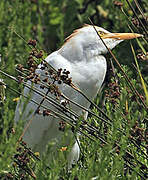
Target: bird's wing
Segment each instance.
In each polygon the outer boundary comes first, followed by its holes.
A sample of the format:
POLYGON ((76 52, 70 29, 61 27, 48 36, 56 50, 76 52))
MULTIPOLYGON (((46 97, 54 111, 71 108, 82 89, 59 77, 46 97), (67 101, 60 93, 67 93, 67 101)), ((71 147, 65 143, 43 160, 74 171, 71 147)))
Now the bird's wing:
MULTIPOLYGON (((27 122, 31 120, 31 122, 28 128, 25 133, 23 138, 32 148, 37 150, 41 152, 45 147, 48 142, 49 141, 54 138, 58 138, 62 132, 59 131, 59 124, 60 118, 56 118, 52 116, 46 116, 35 114, 34 113, 38 107, 39 106, 31 101, 28 102, 30 103, 25 104, 22 97, 18 103, 16 108, 15 115, 15 122, 19 121, 21 119, 25 120, 27 122)), ((54 52, 46 58, 46 61, 56 69, 56 70, 60 68, 72 71, 72 67, 68 61, 59 54, 57 53, 59 52, 54 52)), ((77 96, 75 92, 68 85, 62 84, 58 86, 60 86, 60 90, 71 99, 75 100, 77 96)), ((37 101, 35 102, 39 103, 42 101, 43 97, 37 93, 32 91, 30 95, 32 100, 37 101)), ((54 108, 46 99, 43 104, 43 105, 47 106, 48 109, 51 109, 57 112, 58 112, 56 108, 54 108)), ((37 90, 45 94, 47 91, 47 89, 41 89, 39 84, 34 84, 34 87, 39 89, 37 90)), ((41 79, 45 74, 44 70, 38 69, 37 68, 37 73, 41 75, 41 79)), ((24 95, 26 96, 30 93, 30 89, 26 87, 24 89, 24 95)), ((27 80, 27 84, 31 87, 31 82, 27 80)), ((55 96, 49 93, 49 96, 53 96, 55 100, 55 96)), ((40 108, 42 112, 44 108, 40 108)), ((77 110, 77 108, 74 109, 77 110)), ((40 68, 41 64, 39 67, 40 68)))
POLYGON ((71 67, 72 69, 70 62, 60 54, 58 53, 60 52, 56 51, 52 53, 44 60, 57 70, 60 68, 65 69, 71 71, 71 67))
MULTIPOLYGON (((57 70, 60 68, 70 71, 70 75, 73 81, 79 88, 83 90, 89 94, 92 94, 92 98, 95 96, 99 88, 102 83, 106 69, 105 58, 102 56, 96 57, 92 60, 90 60, 90 64, 83 61, 82 63, 72 63, 68 60, 61 56, 59 52, 57 51, 48 56, 46 59, 47 62, 57 70), (99 72, 98 69, 102 69, 99 72), (99 85, 97 83, 99 79, 99 85)), ((52 138, 57 138, 63 133, 59 131, 59 124, 60 118, 56 118, 52 116, 46 116, 35 114, 34 113, 38 107, 38 105, 30 101, 26 106, 22 116, 21 116, 25 103, 20 100, 16 108, 15 117, 15 121, 17 121, 22 118, 22 119, 27 121, 32 120, 24 136, 24 140, 33 148, 41 152, 45 147, 45 146, 52 138)), ((72 100, 88 108, 89 104, 85 98, 80 94, 67 85, 62 83, 62 84, 58 85, 62 93, 72 100)), ((31 98, 38 103, 42 102, 43 97, 37 93, 33 92, 32 91, 31 98)), ((70 103, 70 106, 78 115, 82 113, 82 109, 78 108, 77 106, 70 103)), ((43 104, 48 108, 58 112, 56 108, 54 108, 46 99, 43 104)), ((41 79, 45 76, 45 71, 40 69, 41 65, 39 65, 39 70, 38 68, 36 72, 41 75, 41 79)), ((47 91, 47 89, 41 89, 39 84, 34 84, 34 86, 39 91, 45 94, 47 91)), ((28 95, 30 91, 26 86, 24 89, 24 95, 28 95)), ((49 96, 56 97, 49 92, 49 96)), ((31 87, 31 82, 27 82, 31 87)), ((41 108, 41 112, 42 110, 45 108, 41 108)))

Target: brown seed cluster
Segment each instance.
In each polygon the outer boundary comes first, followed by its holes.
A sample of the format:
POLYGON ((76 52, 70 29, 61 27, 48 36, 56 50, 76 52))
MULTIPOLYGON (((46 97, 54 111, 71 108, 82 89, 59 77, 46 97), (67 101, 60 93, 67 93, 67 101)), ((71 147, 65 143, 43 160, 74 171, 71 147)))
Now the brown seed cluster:
POLYGON ((106 96, 109 100, 109 101, 115 105, 117 104, 117 101, 120 95, 120 89, 119 85, 115 82, 111 82, 108 84, 109 90, 107 90, 105 91, 106 95, 106 96))
MULTIPOLYGON (((72 81, 71 77, 69 77, 70 72, 65 69, 61 70, 63 69, 61 68, 56 71, 49 67, 48 63, 44 60, 38 63, 40 64, 41 62, 41 66, 40 69, 43 70, 44 70, 46 76, 47 76, 46 78, 42 80, 43 82, 49 84, 47 85, 55 84, 56 81, 58 84, 65 83, 69 85, 70 85, 72 81), (50 80, 48 79, 50 76, 50 80), (52 83, 51 81, 52 79, 52 83)), ((36 70, 38 66, 36 58, 37 59, 41 59, 43 56, 43 51, 41 50, 39 51, 35 48, 37 43, 36 40, 32 40, 32 39, 28 41, 28 44, 33 47, 32 51, 30 52, 30 56, 28 57, 27 66, 28 64, 29 73, 26 79, 29 80, 33 80, 33 82, 37 83, 41 81, 39 77, 40 76, 36 74, 35 71, 36 70)), ((21 71, 25 70, 24 69, 23 65, 20 64, 16 67, 21 71)), ((50 86, 52 94, 54 92, 54 88, 56 89, 55 92, 58 89, 57 86, 50 86)), ((41 84, 41 88, 43 89, 46 87, 42 85, 41 84)), ((58 92, 57 94, 59 94, 58 92)))
POLYGON ((119 154, 120 152, 120 147, 116 142, 113 146, 113 148, 114 148, 116 153, 119 154))
POLYGON ((138 28, 139 28, 139 20, 135 18, 132 18, 131 20, 134 25, 138 28))
POLYGON ((9 172, 3 175, 2 178, 0 175, 0 178, 4 179, 9 180, 17 179, 22 180, 30 179, 29 175, 30 176, 34 179, 36 179, 36 175, 34 173, 32 169, 34 165, 34 160, 36 159, 40 160, 39 159, 27 146, 25 142, 21 141, 16 150, 16 154, 13 157, 13 161, 12 165, 14 170, 11 171, 13 172, 9 172))
POLYGON ((37 108, 36 112, 35 113, 39 115, 47 116, 51 115, 51 111, 49 109, 45 109, 42 111, 41 112, 40 108, 37 108))
POLYGON ((44 110, 43 111, 43 116, 49 116, 51 113, 51 111, 47 109, 46 109, 44 110))
POLYGON ((24 77, 20 76, 18 76, 18 84, 20 84, 24 82, 24 77))
POLYGON ((40 87, 42 89, 47 88, 50 93, 54 95, 57 99, 59 99, 61 95, 61 92, 58 85, 62 84, 63 83, 70 85, 72 81, 72 79, 73 78, 69 77, 70 72, 65 69, 63 71, 62 68, 58 69, 58 71, 55 71, 47 66, 46 62, 43 62, 41 68, 42 71, 43 69, 46 76, 46 77, 41 81, 45 83, 43 84, 41 84, 40 87))
POLYGON ((17 150, 19 153, 14 155, 15 162, 21 167, 23 167, 28 166, 26 165, 30 162, 29 155, 29 151, 27 150, 23 150, 22 152, 22 148, 18 147, 20 148, 17 148, 17 150))
POLYGON ((139 127, 139 123, 137 121, 134 126, 131 128, 130 137, 131 141, 132 139, 137 140, 135 142, 140 146, 142 143, 143 142, 145 141, 144 133, 144 129, 139 127))
MULTIPOLYGON (((145 151, 148 155, 148 133, 147 129, 139 127, 140 126, 137 120, 135 124, 132 128, 131 127, 129 139, 132 141, 134 140, 136 144, 137 144, 139 148, 141 147, 143 148, 144 148, 144 146, 146 151, 145 151)), ((146 178, 147 179, 148 177, 147 171, 148 173, 148 167, 144 164, 142 162, 138 163, 140 164, 140 169, 143 170, 144 174, 144 175, 146 178)), ((126 153, 126 159, 130 160, 134 159, 134 156, 130 155, 132 154, 126 153)))
MULTIPOLYGON (((50 66, 50 64, 43 59, 43 51, 40 51, 36 49, 37 41, 32 39, 28 41, 28 45, 32 46, 32 49, 29 55, 27 62, 27 70, 23 65, 19 64, 17 67, 19 71, 18 82, 21 83, 27 80, 28 81, 29 80, 34 83, 39 85, 40 89, 38 89, 39 92, 41 88, 42 89, 45 89, 47 93, 49 93, 53 94, 56 98, 58 100, 60 100, 61 94, 60 88, 59 88, 62 83, 64 83, 70 85, 71 85, 72 81, 72 79, 73 78, 69 77, 70 73, 68 70, 60 68, 57 70, 56 70, 50 66), (41 71, 41 75, 40 73, 41 71)), ((47 109, 41 110, 39 106, 36 111, 36 115, 37 114, 44 116, 48 116, 53 115, 49 109, 47 109)), ((59 129, 62 131, 64 131, 65 127, 65 125, 63 122, 59 124, 59 129)), ((63 111, 65 106, 66 107, 69 102, 67 101, 60 101, 62 102, 61 105, 63 105, 63 110, 62 108, 63 111)), ((44 101, 44 97, 41 102, 41 105, 44 101)))
POLYGON ((32 39, 28 41, 28 45, 30 45, 34 47, 35 47, 37 43, 36 40, 32 40, 32 39))
POLYGON ((66 84, 70 85, 72 81, 72 79, 73 78, 69 77, 70 72, 65 69, 63 71, 61 67, 60 69, 58 69, 57 73, 54 73, 52 77, 53 77, 54 80, 58 82, 58 84, 61 84, 62 82, 66 84))
POLYGON ((148 52, 145 53, 147 54, 141 53, 140 52, 137 56, 137 58, 144 61, 148 61, 148 52))
POLYGON ((18 70, 23 71, 24 69, 24 68, 22 64, 18 64, 17 67, 18 70))
POLYGON ((67 100, 61 100, 60 104, 61 102, 61 106, 62 104, 65 108, 69 103, 69 101, 67 100))
POLYGON ((51 94, 55 94, 53 95, 58 99, 59 99, 61 95, 61 91, 60 91, 58 86, 55 84, 51 84, 48 88, 48 89, 51 94))
POLYGON ((114 1, 113 3, 115 7, 121 8, 123 5, 123 3, 119 1, 114 1))
POLYGON ((43 51, 42 50, 38 51, 37 49, 32 49, 32 52, 29 54, 37 58, 38 59, 39 59, 43 57, 43 51))
POLYGON ((64 121, 60 121, 59 124, 59 130, 64 132, 65 131, 66 123, 64 121))

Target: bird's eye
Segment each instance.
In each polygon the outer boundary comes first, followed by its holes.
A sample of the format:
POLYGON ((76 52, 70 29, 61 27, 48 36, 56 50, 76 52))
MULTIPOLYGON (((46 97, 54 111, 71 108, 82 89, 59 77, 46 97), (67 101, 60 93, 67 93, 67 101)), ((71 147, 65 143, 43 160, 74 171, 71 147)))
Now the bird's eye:
POLYGON ((98 31, 98 33, 101 37, 106 34, 102 31, 98 31))

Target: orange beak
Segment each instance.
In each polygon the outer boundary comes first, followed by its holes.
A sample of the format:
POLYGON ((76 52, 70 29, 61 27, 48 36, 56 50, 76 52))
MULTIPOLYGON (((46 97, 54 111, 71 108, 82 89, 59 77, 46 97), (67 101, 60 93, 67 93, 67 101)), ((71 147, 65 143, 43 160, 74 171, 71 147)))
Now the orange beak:
POLYGON ((136 38, 143 37, 143 35, 142 34, 132 33, 109 33, 102 36, 103 39, 109 38, 112 38, 122 40, 127 40, 136 38))

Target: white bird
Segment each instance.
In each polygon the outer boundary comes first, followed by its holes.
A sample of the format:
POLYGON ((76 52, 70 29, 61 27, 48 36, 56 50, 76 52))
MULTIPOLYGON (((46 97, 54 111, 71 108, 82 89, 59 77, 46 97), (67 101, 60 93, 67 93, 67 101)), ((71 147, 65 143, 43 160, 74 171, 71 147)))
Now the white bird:
MULTIPOLYGON (((72 82, 92 100, 96 97, 97 93, 101 86, 104 80, 106 74, 107 66, 106 60, 104 56, 108 51, 100 38, 101 37, 107 46, 108 48, 112 49, 121 42, 126 39, 131 39, 139 37, 142 37, 142 35, 133 33, 112 33, 100 27, 95 26, 96 29, 100 37, 97 34, 93 26, 91 25, 86 25, 81 28, 74 31, 66 40, 63 46, 58 50, 50 54, 45 60, 48 63, 52 66, 57 70, 60 68, 65 69, 69 71, 72 78, 72 82)), ((55 143, 53 151, 59 151, 60 148, 69 146, 73 140, 74 144, 68 157, 69 168, 74 163, 78 161, 80 153, 79 142, 74 140, 75 139, 73 133, 69 131, 65 136, 64 133, 59 130, 59 125, 60 119, 52 116, 46 116, 35 114, 33 113, 37 110, 38 105, 30 101, 26 106, 23 112, 23 106, 25 106, 21 98, 17 105, 15 113, 15 122, 18 122, 21 118, 27 122, 32 118, 32 120, 29 126, 26 130, 23 139, 34 151, 38 151, 41 153, 46 149, 46 145, 51 141, 55 143), (62 135, 67 140, 65 141, 62 140, 62 135)), ((65 84, 60 84, 62 85, 58 85, 62 93, 66 95, 70 99, 87 108, 89 108, 90 104, 82 95, 72 89, 72 88, 65 84)), ((40 103, 43 97, 33 91, 30 98, 40 103)), ((82 109, 76 106, 77 105, 70 104, 72 110, 74 110, 78 115, 82 115, 82 109)), ((39 65, 36 73, 40 74, 42 80, 45 75, 45 71, 41 69, 42 65, 39 65)), ((39 84, 35 84, 34 87, 38 88, 39 91, 46 93, 48 89, 41 89, 39 84)), ((55 110, 55 108, 45 100, 43 104, 49 108, 55 110)), ((28 95, 30 90, 26 86, 24 89, 24 95, 28 95)), ((28 81, 27 83, 31 86, 31 82, 28 81)))

